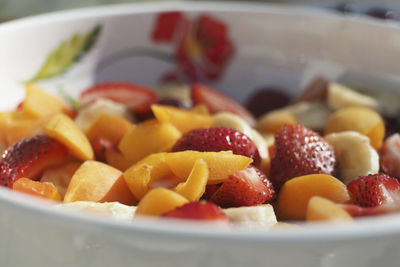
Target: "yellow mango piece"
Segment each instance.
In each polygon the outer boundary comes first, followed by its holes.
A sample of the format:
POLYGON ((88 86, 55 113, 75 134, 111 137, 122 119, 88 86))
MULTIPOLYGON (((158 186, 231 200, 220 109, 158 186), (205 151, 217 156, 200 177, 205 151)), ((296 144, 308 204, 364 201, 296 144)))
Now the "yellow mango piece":
POLYGON ((256 125, 256 129, 261 133, 266 134, 264 133, 269 133, 273 134, 283 126, 286 125, 292 125, 297 123, 296 118, 289 112, 282 110, 278 110, 274 111, 271 111, 264 115, 257 121, 256 125))
POLYGON ((210 115, 209 111, 206 105, 202 104, 199 104, 195 106, 190 110, 193 112, 195 112, 201 115, 210 115))
POLYGON ((23 104, 23 110, 25 113, 37 118, 49 116, 58 113, 63 112, 67 112, 69 109, 66 104, 63 100, 48 93, 43 90, 34 84, 31 83, 26 85, 26 97, 23 104))
POLYGON ((209 174, 209 170, 207 164, 204 160, 200 158, 195 163, 189 176, 185 182, 177 185, 174 190, 183 196, 191 202, 198 201, 204 193, 207 183, 209 174))
POLYGON ((84 161, 94 159, 94 153, 89 141, 85 135, 78 127, 72 119, 65 115, 61 113, 53 115, 47 123, 44 128, 45 132, 51 137, 56 139, 68 147, 71 153, 76 157, 84 161))
POLYGON ((168 153, 166 155, 166 162, 174 174, 179 178, 186 179, 189 175, 195 162, 201 158, 207 163, 209 170, 208 184, 214 184, 222 182, 227 179, 230 175, 247 167, 253 160, 250 158, 243 156, 234 154, 230 151, 212 152, 184 151, 180 152, 168 153))
POLYGON ((215 124, 215 120, 212 116, 200 114, 200 113, 196 111, 192 111, 181 109, 175 107, 159 105, 152 105, 151 108, 156 118, 159 122, 166 123, 170 123, 174 125, 180 132, 185 133, 191 130, 201 128, 207 128, 211 127, 215 124))
POLYGON ((179 194, 171 190, 163 188, 154 189, 147 193, 139 203, 136 210, 136 215, 156 216, 160 216, 168 212, 189 202, 188 200, 179 194))
POLYGON ((118 147, 122 154, 132 163, 134 163, 153 153, 165 152, 170 150, 177 140, 181 137, 181 133, 170 123, 150 123, 148 124, 141 124, 135 127, 133 127, 124 135, 119 144, 118 147))
POLYGON ((317 196, 313 196, 309 201, 307 206, 306 217, 306 221, 352 221, 351 215, 340 206, 337 204, 325 198, 317 196))

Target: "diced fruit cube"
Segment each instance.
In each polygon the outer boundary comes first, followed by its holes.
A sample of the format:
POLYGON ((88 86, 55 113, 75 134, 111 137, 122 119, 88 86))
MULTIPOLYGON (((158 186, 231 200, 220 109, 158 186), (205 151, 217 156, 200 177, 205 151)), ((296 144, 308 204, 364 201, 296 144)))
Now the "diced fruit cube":
POLYGON ((118 169, 123 172, 129 168, 132 165, 130 161, 127 159, 125 157, 122 153, 115 149, 107 149, 105 152, 105 162, 111 166, 118 169))
POLYGON ((277 111, 272 111, 264 115, 257 121, 256 125, 256 129, 262 133, 264 134, 267 133, 274 133, 278 130, 285 125, 292 125, 297 123, 296 119, 290 112, 283 110, 275 110, 277 111))
POLYGON ((309 221, 347 221, 352 220, 352 217, 344 208, 328 199, 321 197, 317 196, 313 196, 309 201, 307 206, 306 215, 306 220, 309 221))
POLYGON ((265 204, 261 205, 246 207, 236 207, 225 209, 223 211, 233 223, 244 226, 251 226, 249 227, 256 226, 262 227, 264 228, 274 226, 276 225, 277 221, 273 207, 269 204, 265 204))
POLYGON ((120 141, 125 134, 133 125, 126 119, 122 117, 114 115, 104 114, 104 113, 99 115, 95 121, 91 124, 85 132, 89 140, 93 140, 93 139, 101 137, 106 138, 112 142, 116 147, 120 141))
POLYGON ((180 219, 197 220, 224 223, 230 224, 230 221, 226 214, 217 206, 210 202, 200 201, 198 202, 190 202, 182 206, 168 212, 163 215, 163 217, 170 218, 180 219))
POLYGON ((59 201, 61 200, 61 197, 56 187, 52 184, 51 183, 34 181, 30 179, 26 178, 19 178, 13 185, 13 190, 26 193, 32 195, 52 200, 59 201))

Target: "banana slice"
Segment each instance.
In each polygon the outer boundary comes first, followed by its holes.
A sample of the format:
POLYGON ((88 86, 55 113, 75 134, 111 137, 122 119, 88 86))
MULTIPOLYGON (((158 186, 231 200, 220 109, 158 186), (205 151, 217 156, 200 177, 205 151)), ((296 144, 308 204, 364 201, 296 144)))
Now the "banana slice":
POLYGON ((270 204, 264 204, 264 205, 245 207, 232 208, 224 209, 223 211, 229 218, 232 222, 237 224, 241 226, 251 226, 258 227, 256 226, 269 227, 273 227, 277 222, 277 220, 273 208, 270 204))
POLYGON ((157 98, 160 99, 172 98, 181 101, 185 107, 192 107, 191 91, 189 86, 185 85, 178 84, 174 84, 172 85, 168 85, 161 87, 156 90, 157 98))
POLYGON ((215 126, 218 127, 226 127, 233 128, 243 133, 249 137, 251 138, 252 133, 252 129, 248 123, 244 120, 238 116, 228 112, 219 112, 213 116, 215 120, 215 126))
POLYGON ((297 123, 303 125, 308 128, 319 131, 324 129, 327 123, 332 112, 324 102, 314 101, 312 102, 299 102, 291 106, 287 107, 283 109, 291 113, 296 119, 297 123))
POLYGON ((325 138, 334 148, 337 160, 339 161, 340 175, 341 180, 346 184, 359 177, 379 172, 379 158, 375 149, 370 145, 369 138, 354 131, 343 131, 345 132, 332 133, 325 136, 325 138))
POLYGON ((351 89, 347 87, 337 83, 330 83, 328 86, 328 91, 327 100, 329 107, 335 110, 346 107, 355 106, 362 106, 372 108, 374 109, 377 108, 378 104, 377 100, 369 96, 362 94, 351 89))
POLYGON ((263 137, 257 130, 253 129, 251 129, 251 133, 250 138, 254 143, 257 147, 261 159, 261 163, 260 166, 261 170, 267 173, 269 172, 270 162, 270 158, 268 149, 268 145, 263 137))

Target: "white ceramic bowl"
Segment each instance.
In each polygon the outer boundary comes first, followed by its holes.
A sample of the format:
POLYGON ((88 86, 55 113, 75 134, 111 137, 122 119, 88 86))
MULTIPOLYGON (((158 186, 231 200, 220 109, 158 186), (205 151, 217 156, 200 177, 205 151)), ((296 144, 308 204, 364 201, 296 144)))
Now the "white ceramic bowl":
MULTIPOLYGON (((317 74, 355 85, 398 91, 400 72, 398 66, 400 51, 400 29, 397 24, 358 17, 341 17, 327 12, 261 4, 201 3, 155 4, 109 6, 57 13, 20 20, 0 25, 0 77, 1 91, 0 106, 2 110, 14 108, 24 95, 23 82, 53 74, 52 79, 37 79, 39 84, 53 92, 60 86, 73 95, 94 82, 109 80, 128 80, 139 84, 154 85, 163 76, 180 68, 175 56, 178 43, 168 42, 160 43, 151 38, 159 14, 167 11, 180 10, 191 21, 198 21, 205 14, 211 18, 213 29, 222 27, 217 36, 210 34, 203 38, 209 41, 222 35, 224 40, 233 45, 235 52, 222 59, 204 56, 191 49, 188 57, 202 66, 213 60, 214 71, 207 76, 206 82, 227 92, 238 99, 242 99, 258 86, 273 84, 282 86, 293 93, 317 74), (53 64, 40 71, 49 53, 78 33, 84 36, 91 32, 96 42, 74 63, 53 64), (102 28, 95 39, 92 32, 98 25, 102 28)), ((196 225, 142 220, 126 223, 57 210, 39 201, 0 188, 0 266, 158 266, 306 266, 397 266, 400 259, 400 215, 395 215, 366 219, 353 224, 324 224, 292 229, 268 231, 254 231, 242 229, 229 231, 196 225)), ((165 29, 155 40, 169 40, 165 29)), ((75 42, 75 46, 70 42, 68 47, 81 47, 75 42)))

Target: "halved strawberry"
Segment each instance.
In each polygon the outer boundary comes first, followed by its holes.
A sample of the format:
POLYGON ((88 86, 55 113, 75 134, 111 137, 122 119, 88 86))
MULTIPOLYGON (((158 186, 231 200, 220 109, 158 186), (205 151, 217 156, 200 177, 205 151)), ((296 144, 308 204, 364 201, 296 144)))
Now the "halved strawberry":
POLYGON ((115 148, 113 143, 108 139, 104 137, 96 137, 90 141, 92 147, 97 161, 106 162, 106 151, 110 149, 114 149, 115 148))
POLYGON ((251 206, 258 205, 273 200, 275 197, 275 191, 272 184, 265 175, 261 171, 254 167, 249 167, 241 171, 235 173, 226 180, 211 197, 210 201, 222 207, 228 207, 251 206))
POLYGON ((335 170, 336 161, 333 147, 323 138, 313 131, 301 125, 286 125, 279 129, 275 135, 274 152, 271 161, 271 168, 270 170, 271 180, 277 190, 288 180, 295 177, 310 174, 317 174, 319 173, 332 175, 335 170))
POLYGON ((105 98, 125 105, 128 109, 135 113, 144 113, 149 111, 151 105, 156 103, 157 99, 155 92, 149 89, 128 83, 116 82, 109 83, 105 83, 96 85, 88 89, 81 93, 80 97, 80 101, 83 106, 86 106, 92 103, 101 98, 105 98))
POLYGON ((364 176, 350 182, 347 187, 352 196, 354 203, 363 207, 373 207, 378 206, 389 203, 400 203, 400 185, 399 181, 395 178, 388 176, 384 174, 373 174, 364 176))
POLYGON ((67 159, 69 152, 66 146, 47 136, 35 136, 23 139, 7 149, 2 156, 3 159, 0 163, 0 186, 12 188, 13 183, 20 178, 23 177, 35 180, 40 179, 39 175, 47 168, 62 163, 67 159))
POLYGON ((230 221, 226 214, 217 206, 210 202, 202 201, 197 202, 191 202, 184 205, 175 209, 164 214, 163 217, 183 219, 197 220, 216 221, 226 223, 230 223, 230 221))
POLYGON ((196 129, 188 132, 181 137, 175 144, 172 151, 178 151, 193 150, 203 152, 208 152, 231 151, 235 154, 246 156, 251 158, 254 160, 253 164, 257 167, 260 163, 260 156, 257 147, 249 137, 235 129, 226 127, 219 127, 213 128, 196 129))
POLYGON ((192 85, 191 90, 191 95, 194 105, 203 104, 207 106, 208 110, 212 113, 222 112, 224 111, 233 113, 239 116, 245 120, 251 125, 255 124, 255 120, 252 114, 246 110, 243 106, 231 98, 212 88, 197 83, 192 85))
POLYGON ((206 200, 208 201, 219 188, 222 184, 222 183, 218 184, 207 184, 206 187, 205 191, 201 198, 202 200, 206 200))
POLYGON ((395 177, 400 178, 400 134, 396 133, 387 138, 384 142, 379 152, 380 160, 380 167, 383 172, 391 176, 395 177))

